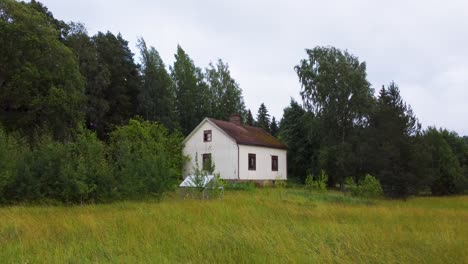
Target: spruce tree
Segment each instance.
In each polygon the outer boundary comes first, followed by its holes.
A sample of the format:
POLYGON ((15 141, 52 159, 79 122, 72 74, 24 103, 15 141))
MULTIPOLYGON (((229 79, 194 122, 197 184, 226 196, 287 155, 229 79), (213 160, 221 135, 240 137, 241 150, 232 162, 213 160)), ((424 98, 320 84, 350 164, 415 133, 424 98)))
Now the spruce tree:
POLYGON ((246 125, 253 126, 255 125, 255 121, 253 117, 250 108, 247 112, 245 122, 246 125))
POLYGON ((270 133, 274 136, 276 137, 278 133, 279 127, 278 128, 278 123, 276 121, 275 117, 273 116, 271 121, 270 128, 270 133))
POLYGON ((138 46, 140 50, 142 83, 138 98, 139 105, 138 110, 139 114, 143 116, 146 120, 153 121, 158 121, 166 127, 170 129, 177 128, 178 124, 174 111, 175 109, 175 96, 173 88, 173 83, 157 50, 153 47, 148 48, 143 38, 140 38, 138 42, 138 46))
POLYGON ((265 131, 270 132, 270 116, 266 107, 263 102, 261 104, 258 110, 257 116, 257 120, 256 125, 259 127, 263 128, 265 131))

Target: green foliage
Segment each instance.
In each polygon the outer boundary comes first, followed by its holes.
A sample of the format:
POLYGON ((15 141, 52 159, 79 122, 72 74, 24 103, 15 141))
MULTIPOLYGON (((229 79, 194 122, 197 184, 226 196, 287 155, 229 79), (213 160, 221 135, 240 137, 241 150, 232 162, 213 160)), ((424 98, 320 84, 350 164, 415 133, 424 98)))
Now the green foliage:
POLYGON ((202 120, 205 117, 210 113, 209 87, 206 83, 201 69, 195 66, 194 62, 182 48, 178 45, 174 65, 170 69, 173 82, 175 87, 176 105, 177 114, 179 115, 180 127, 184 135, 188 135, 202 120))
POLYGON ((140 50, 141 62, 141 70, 143 82, 138 97, 139 107, 138 111, 146 120, 159 122, 169 129, 175 129, 178 125, 177 118, 174 111, 175 97, 173 83, 157 50, 153 47, 148 48, 143 38, 140 38, 138 42, 138 46, 140 50))
POLYGON ((318 176, 315 176, 315 177, 311 174, 308 175, 305 181, 305 185, 308 190, 313 190, 319 192, 324 192, 327 190, 327 186, 328 176, 323 169, 321 172, 318 176))
POLYGON ((205 72, 206 80, 210 90, 209 103, 211 108, 210 111, 210 117, 211 117, 227 121, 232 114, 241 114, 245 112, 245 107, 241 89, 238 84, 231 76, 228 64, 219 59, 214 66, 211 62, 205 72))
MULTIPOLYGON (((97 83, 93 83, 94 86, 87 89, 93 96, 91 100, 98 100, 96 105, 100 108, 93 108, 89 114, 95 121, 100 123, 92 124, 95 128, 101 138, 105 138, 115 127, 126 124, 130 119, 136 115, 138 101, 137 97, 140 90, 141 82, 137 66, 133 59, 133 54, 128 46, 128 41, 124 40, 120 33, 116 36, 110 32, 104 33, 100 32, 91 38, 96 48, 98 61, 97 67, 103 70, 102 74, 96 79, 97 83)), ((88 77, 94 78, 92 75, 88 77)))
POLYGON ((358 184, 356 184, 354 180, 350 177, 345 179, 345 185, 347 190, 354 196, 369 198, 375 198, 379 197, 383 195, 383 191, 382 186, 381 186, 379 181, 374 177, 368 174, 364 176, 364 178, 360 180, 358 184))
POLYGON ((318 149, 320 148, 318 135, 319 129, 317 120, 312 113, 306 112, 297 102, 292 99, 289 106, 284 109, 283 119, 281 121, 279 137, 288 147, 287 160, 288 158, 288 178, 297 178, 300 182, 304 183, 307 175, 310 170, 313 173, 318 173, 318 168, 313 166, 317 164, 316 158, 318 149))
POLYGON ((429 173, 433 180, 431 186, 431 190, 434 195, 443 195, 461 193, 467 188, 468 179, 464 171, 466 167, 465 158, 468 157, 464 144, 459 144, 460 149, 457 152, 456 143, 457 145, 458 136, 454 134, 451 135, 448 131, 438 130, 435 128, 428 128, 424 134, 424 143, 430 155, 430 165, 429 173))
POLYGON ((250 126, 254 126, 255 125, 255 121, 250 110, 250 108, 247 112, 245 120, 245 124, 250 126))
POLYGON ((98 202, 111 200, 115 194, 115 185, 114 178, 111 173, 111 168, 107 159, 108 153, 107 146, 97 138, 96 134, 88 130, 82 129, 74 142, 67 144, 69 154, 69 161, 66 165, 64 172, 71 184, 68 188, 70 192, 69 197, 65 200, 75 202, 85 202, 98 202))
POLYGON ((278 124, 275 118, 276 117, 273 117, 270 124, 269 130, 272 135, 276 137, 278 135, 278 131, 279 129, 278 124))
POLYGON ((68 203, 79 203, 93 201, 95 202, 104 201, 110 198, 112 194, 111 189, 113 183, 106 157, 106 146, 96 138, 94 134, 86 130, 82 130, 78 133, 76 141, 66 144, 54 141, 46 137, 42 138, 35 148, 32 151, 24 152, 22 159, 18 165, 14 180, 8 187, 5 198, 17 201, 35 201, 47 199, 51 199, 68 203))
POLYGON ((418 151, 417 138, 420 132, 420 125, 413 113, 411 107, 406 104, 401 97, 398 86, 392 82, 387 89, 384 86, 380 91, 375 110, 370 120, 370 126, 371 140, 373 149, 366 154, 370 161, 370 165, 381 183, 386 195, 394 197, 407 197, 408 195, 415 194, 424 189, 429 182, 427 175, 421 168, 424 151, 418 151))
POLYGON ((26 3, 9 0, 2 0, 0 4, 0 50, 0 76, 2 80, 0 92, 0 121, 8 131, 17 131, 33 140, 39 135, 49 132, 57 140, 69 140, 75 130, 83 122, 84 86, 74 55, 58 38, 59 34, 47 17, 26 3))
POLYGON ((214 178, 208 183, 207 188, 209 198, 223 198, 224 194, 224 188, 225 184, 221 177, 220 173, 217 173, 213 174, 214 178))
POLYGON ((122 197, 137 197, 143 194, 149 194, 159 197, 165 192, 173 189, 180 178, 182 174, 182 167, 185 159, 182 153, 182 137, 179 133, 169 134, 167 129, 157 123, 132 119, 128 125, 118 127, 111 135, 110 149, 112 160, 112 170, 117 183, 117 190, 122 197))
POLYGON ((365 127, 373 101, 373 92, 366 78, 366 64, 359 62, 357 57, 333 47, 318 47, 306 50, 307 58, 302 60, 295 68, 302 87, 301 94, 305 108, 309 112, 313 113, 317 118, 320 132, 321 146, 328 148, 335 155, 328 155, 329 160, 323 160, 321 167, 327 170, 330 175, 328 185, 332 186, 343 181, 343 175, 356 170, 357 166, 355 159, 356 155, 354 146, 359 144, 359 139, 355 136, 360 129, 365 127))
POLYGON ((27 150, 24 142, 16 137, 7 134, 1 125, 0 127, 0 191, 0 202, 6 201, 5 193, 6 189, 15 179, 17 171, 17 168, 23 157, 25 151, 27 150))
POLYGON ((270 132, 270 116, 266 107, 264 104, 265 103, 261 103, 260 107, 259 107, 257 115, 257 119, 256 126, 263 128, 265 131, 270 132))
POLYGON ((194 172, 191 184, 192 184, 195 189, 199 192, 203 192, 205 188, 206 178, 210 173, 204 168, 200 168, 198 161, 198 154, 196 154, 195 157, 195 164, 194 169, 193 167, 194 172))

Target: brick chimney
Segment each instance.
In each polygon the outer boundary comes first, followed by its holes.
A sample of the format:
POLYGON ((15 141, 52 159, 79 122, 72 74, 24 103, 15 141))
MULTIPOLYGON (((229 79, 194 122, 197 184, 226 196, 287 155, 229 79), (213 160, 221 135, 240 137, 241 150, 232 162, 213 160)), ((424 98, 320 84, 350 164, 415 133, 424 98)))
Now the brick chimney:
POLYGON ((233 123, 237 125, 241 125, 242 121, 241 123, 241 116, 238 114, 232 114, 229 119, 229 122, 233 123))

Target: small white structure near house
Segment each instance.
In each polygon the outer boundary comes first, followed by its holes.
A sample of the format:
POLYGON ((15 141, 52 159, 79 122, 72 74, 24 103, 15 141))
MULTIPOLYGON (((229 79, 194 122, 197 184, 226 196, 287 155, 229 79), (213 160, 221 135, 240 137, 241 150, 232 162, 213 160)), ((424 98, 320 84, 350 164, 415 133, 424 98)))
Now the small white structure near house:
POLYGON ((206 118, 184 139, 184 155, 190 156, 190 160, 185 164, 184 171, 184 176, 192 175, 195 164, 195 156, 198 155, 197 159, 200 167, 208 166, 209 162, 213 161, 215 165, 215 172, 219 172, 222 179, 226 180, 241 181, 260 181, 287 180, 287 149, 284 144, 261 128, 244 125, 241 124, 241 120, 239 115, 232 115, 229 122, 210 118, 206 118))
POLYGON ((194 175, 188 175, 180 185, 179 184, 180 189, 180 193, 183 198, 199 198, 203 199, 215 197, 224 198, 224 187, 218 185, 217 186, 215 182, 211 182, 217 180, 214 175, 199 175, 198 177, 194 175))
POLYGON ((215 175, 211 175, 203 176, 200 178, 204 181, 203 182, 197 183, 196 177, 194 175, 190 175, 186 177, 185 177, 184 181, 178 186, 181 187, 203 187, 203 188, 207 187, 208 183, 213 180, 214 176, 215 175), (198 185, 200 186, 197 186, 198 185))

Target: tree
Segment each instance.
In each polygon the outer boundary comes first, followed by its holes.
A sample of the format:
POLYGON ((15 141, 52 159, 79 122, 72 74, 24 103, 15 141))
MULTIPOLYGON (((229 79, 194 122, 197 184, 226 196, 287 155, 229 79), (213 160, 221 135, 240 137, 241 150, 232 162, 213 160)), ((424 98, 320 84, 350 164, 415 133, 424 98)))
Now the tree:
POLYGON ((100 138, 106 138, 106 116, 110 109, 108 98, 106 95, 107 90, 111 82, 111 74, 108 66, 99 59, 99 54, 94 40, 89 36, 85 27, 82 24, 70 22, 69 26, 69 30, 64 42, 73 52, 78 63, 80 72, 85 81, 86 106, 84 108, 86 127, 96 132, 100 138))
POLYGON ((288 147, 287 160, 288 158, 288 176, 292 178, 297 178, 299 181, 304 182, 308 174, 314 174, 318 175, 320 171, 318 167, 317 155, 320 145, 318 134, 319 129, 318 125, 318 121, 311 112, 305 111, 295 100, 291 99, 290 105, 284 109, 283 117, 280 123, 279 137, 288 147))
POLYGON ((411 194, 415 194, 424 189, 429 184, 426 173, 422 172, 420 168, 416 168, 414 164, 422 165, 423 159, 417 159, 423 154, 417 151, 415 138, 420 132, 420 126, 410 106, 405 103, 401 97, 398 86, 393 82, 387 88, 383 87, 380 91, 375 110, 370 120, 370 130, 372 134, 370 139, 374 145, 374 151, 371 153, 373 162, 372 167, 383 187, 384 192, 389 196, 398 197, 406 197, 411 194))
POLYGON ((43 133, 51 133, 54 138, 65 141, 70 139, 74 131, 83 121, 82 111, 84 102, 84 85, 75 59, 72 52, 59 40, 57 31, 42 14, 27 4, 9 0, 0 2, 0 47, 0 78, 2 82, 0 93, 0 121, 8 131, 18 131, 32 139, 43 133))
POLYGON ((173 88, 173 83, 157 50, 153 47, 148 48, 143 38, 140 38, 138 42, 142 65, 141 64, 142 85, 138 97, 139 107, 138 112, 147 120, 159 122, 168 128, 175 129, 178 125, 177 119, 175 115, 175 96, 173 88))
POLYGON ((342 51, 333 47, 318 47, 306 50, 307 58, 300 61, 295 69, 302 86, 301 94, 306 110, 314 114, 320 122, 321 130, 323 131, 320 163, 330 176, 328 182, 329 186, 334 186, 338 181, 342 186, 344 177, 347 173, 354 173, 356 167, 353 150, 357 142, 354 135, 357 128, 365 127, 373 101, 373 92, 366 78, 366 64, 359 62, 358 58, 350 54, 346 51, 342 51))
POLYGON ((276 137, 278 133, 279 128, 278 125, 277 121, 276 120, 274 116, 271 121, 270 127, 269 130, 272 135, 276 137))
POLYGON ((39 2, 34 0, 30 1, 29 6, 45 16, 46 20, 47 20, 48 24, 57 30, 57 37, 61 42, 65 39, 69 32, 70 28, 68 24, 61 20, 56 19, 46 6, 39 2))
POLYGON ((116 36, 109 32, 105 33, 99 32, 91 38, 97 50, 97 55, 99 68, 102 69, 102 74, 97 81, 96 86, 90 87, 89 94, 94 97, 90 100, 100 99, 95 105, 99 107, 91 110, 94 112, 91 115, 96 123, 90 124, 98 133, 101 138, 105 138, 107 134, 117 126, 125 124, 129 119, 137 114, 137 106, 138 102, 137 97, 140 90, 141 83, 138 68, 133 59, 133 55, 128 46, 128 42, 121 37, 120 33, 116 36), (105 111, 102 113, 96 113, 96 111, 105 111))
POLYGON ((449 132, 446 130, 437 130, 436 128, 430 127, 424 133, 424 143, 430 155, 430 168, 429 172, 433 179, 434 179, 431 185, 431 190, 434 195, 445 195, 458 193, 462 193, 467 187, 468 179, 464 173, 464 161, 466 153, 466 149, 462 149, 464 145, 458 145, 456 141, 458 136, 449 132), (462 148, 457 150, 457 145, 462 148))
POLYGON ((200 68, 196 67, 190 58, 180 46, 178 46, 174 64, 170 69, 172 79, 174 83, 176 99, 176 110, 179 117, 180 127, 184 135, 188 135, 198 124, 205 117, 210 113, 210 98, 209 88, 204 79, 203 73, 200 68))
POLYGON ((210 91, 211 117, 227 121, 232 114, 241 114, 245 112, 245 107, 241 89, 235 80, 231 77, 228 64, 219 59, 215 66, 211 62, 206 70, 206 78, 210 91))
POLYGON ((258 110, 257 116, 257 120, 256 124, 257 126, 262 128, 266 131, 269 132, 270 130, 270 116, 266 107, 263 102, 261 104, 258 110))
POLYGON ((256 122, 255 121, 253 117, 250 109, 247 111, 245 124, 250 126, 254 126, 256 122))

